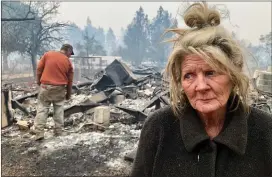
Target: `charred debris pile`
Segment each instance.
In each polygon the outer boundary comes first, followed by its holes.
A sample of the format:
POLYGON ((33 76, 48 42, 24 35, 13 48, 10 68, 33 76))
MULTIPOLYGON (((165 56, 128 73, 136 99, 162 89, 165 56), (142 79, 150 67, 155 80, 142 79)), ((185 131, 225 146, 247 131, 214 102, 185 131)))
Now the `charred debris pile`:
MULTIPOLYGON (((133 68, 118 60, 115 60, 103 70, 90 77, 89 81, 73 85, 73 94, 70 100, 66 101, 64 110, 65 118, 64 126, 67 133, 75 135, 80 135, 79 141, 83 141, 82 136, 86 144, 93 146, 100 142, 100 145, 108 141, 102 138, 111 138, 120 139, 116 146, 123 149, 121 155, 122 159, 133 161, 136 151, 137 144, 143 124, 148 115, 160 108, 169 105, 169 83, 164 78, 161 70, 154 67, 143 67, 133 68), (94 133, 90 136, 102 137, 99 142, 87 142, 91 141, 88 137, 90 132, 94 133)), ((17 131, 27 131, 32 128, 36 111, 37 98, 38 93, 37 88, 29 86, 24 87, 14 84, 7 84, 2 87, 2 127, 3 128, 2 134, 8 134, 9 127, 17 127, 17 131)), ((261 91, 253 77, 250 97, 251 105, 271 113, 272 93, 261 91)), ((47 133, 51 132, 54 125, 53 118, 53 111, 51 107, 49 113, 49 117, 47 121, 47 133)), ((60 140, 56 140, 55 145, 59 147, 60 140)), ((74 139, 79 137, 66 137, 66 138, 74 139)), ((69 142, 67 146, 72 145, 69 142)))
MULTIPOLYGON (((169 100, 168 81, 164 80, 160 69, 152 67, 146 67, 130 68, 124 63, 118 60, 115 60, 103 70, 94 75, 89 81, 73 85, 73 94, 70 100, 65 102, 64 111, 65 116, 64 121, 65 131, 69 134, 77 134, 89 132, 99 132, 109 136, 114 136, 119 135, 130 136, 127 141, 133 140, 133 146, 129 148, 129 151, 135 149, 143 123, 147 116, 156 110, 169 104, 169 100)), ((34 119, 36 112, 37 98, 38 92, 36 87, 26 86, 25 87, 15 84, 5 84, 2 88, 2 134, 9 134, 7 130, 11 127, 16 127, 17 131, 26 132, 33 127, 34 119)), ((51 132, 54 125, 53 117, 53 108, 49 109, 49 117, 47 121, 47 132, 51 132)), ((124 159, 132 161, 136 151, 123 156, 124 159)))

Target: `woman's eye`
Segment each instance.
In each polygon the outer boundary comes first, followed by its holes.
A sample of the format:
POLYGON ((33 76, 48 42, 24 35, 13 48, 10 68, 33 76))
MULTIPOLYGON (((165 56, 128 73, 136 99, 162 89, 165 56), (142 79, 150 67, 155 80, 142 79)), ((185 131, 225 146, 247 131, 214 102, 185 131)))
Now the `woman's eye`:
POLYGON ((190 73, 188 73, 184 75, 184 79, 190 79, 192 76, 192 74, 190 73))
POLYGON ((204 74, 206 74, 206 76, 211 76, 215 75, 215 71, 208 71, 204 74))

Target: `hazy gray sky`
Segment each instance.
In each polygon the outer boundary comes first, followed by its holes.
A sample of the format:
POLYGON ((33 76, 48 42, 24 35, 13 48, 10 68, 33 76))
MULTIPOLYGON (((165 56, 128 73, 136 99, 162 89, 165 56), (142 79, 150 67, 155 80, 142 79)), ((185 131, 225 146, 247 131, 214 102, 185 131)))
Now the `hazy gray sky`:
MULTIPOLYGON (((76 23, 79 27, 83 28, 86 23, 86 20, 89 15, 93 25, 97 27, 99 26, 105 29, 112 27, 117 36, 119 36, 121 27, 125 28, 132 20, 137 10, 142 6, 145 12, 149 17, 150 19, 156 16, 157 11, 160 5, 166 10, 168 10, 175 18, 179 7, 182 8, 181 2, 62 2, 59 12, 58 18, 59 20, 68 21, 76 23)), ((214 2, 208 4, 226 4, 230 12, 231 24, 228 20, 224 20, 222 23, 226 28, 237 33, 240 38, 245 39, 257 45, 260 34, 268 34, 271 30, 271 2, 220 2, 216 3, 214 2), (238 24, 238 28, 234 26, 238 24)), ((182 19, 178 14, 177 18, 179 22, 180 26, 185 26, 182 19)))

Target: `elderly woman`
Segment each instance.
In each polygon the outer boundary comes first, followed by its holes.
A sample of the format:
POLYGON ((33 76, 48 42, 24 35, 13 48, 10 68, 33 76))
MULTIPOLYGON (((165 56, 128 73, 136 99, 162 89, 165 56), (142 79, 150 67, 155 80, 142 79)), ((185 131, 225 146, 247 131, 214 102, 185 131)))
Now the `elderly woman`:
POLYGON ((207 4, 195 3, 186 10, 184 17, 185 23, 193 29, 184 30, 180 29, 170 30, 178 34, 174 48, 169 58, 166 70, 170 81, 171 106, 157 111, 147 119, 142 130, 136 157, 134 162, 131 176, 136 177, 152 176, 159 177, 175 176, 184 177, 255 177, 272 176, 272 120, 271 115, 247 105, 247 92, 249 84, 247 77, 243 74, 242 69, 244 64, 242 52, 237 44, 220 24, 220 15, 216 10, 208 8, 207 4))

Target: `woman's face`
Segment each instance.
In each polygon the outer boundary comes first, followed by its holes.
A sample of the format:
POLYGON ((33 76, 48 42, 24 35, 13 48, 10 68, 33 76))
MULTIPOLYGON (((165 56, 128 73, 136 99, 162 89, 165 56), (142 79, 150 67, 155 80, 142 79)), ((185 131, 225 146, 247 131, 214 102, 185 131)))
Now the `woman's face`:
POLYGON ((217 72, 206 63, 202 58, 197 55, 187 55, 181 65, 182 71, 182 87, 189 101, 193 108, 202 113, 210 113, 218 110, 226 106, 228 99, 230 95, 232 86, 231 81, 228 75, 221 73, 217 72))

